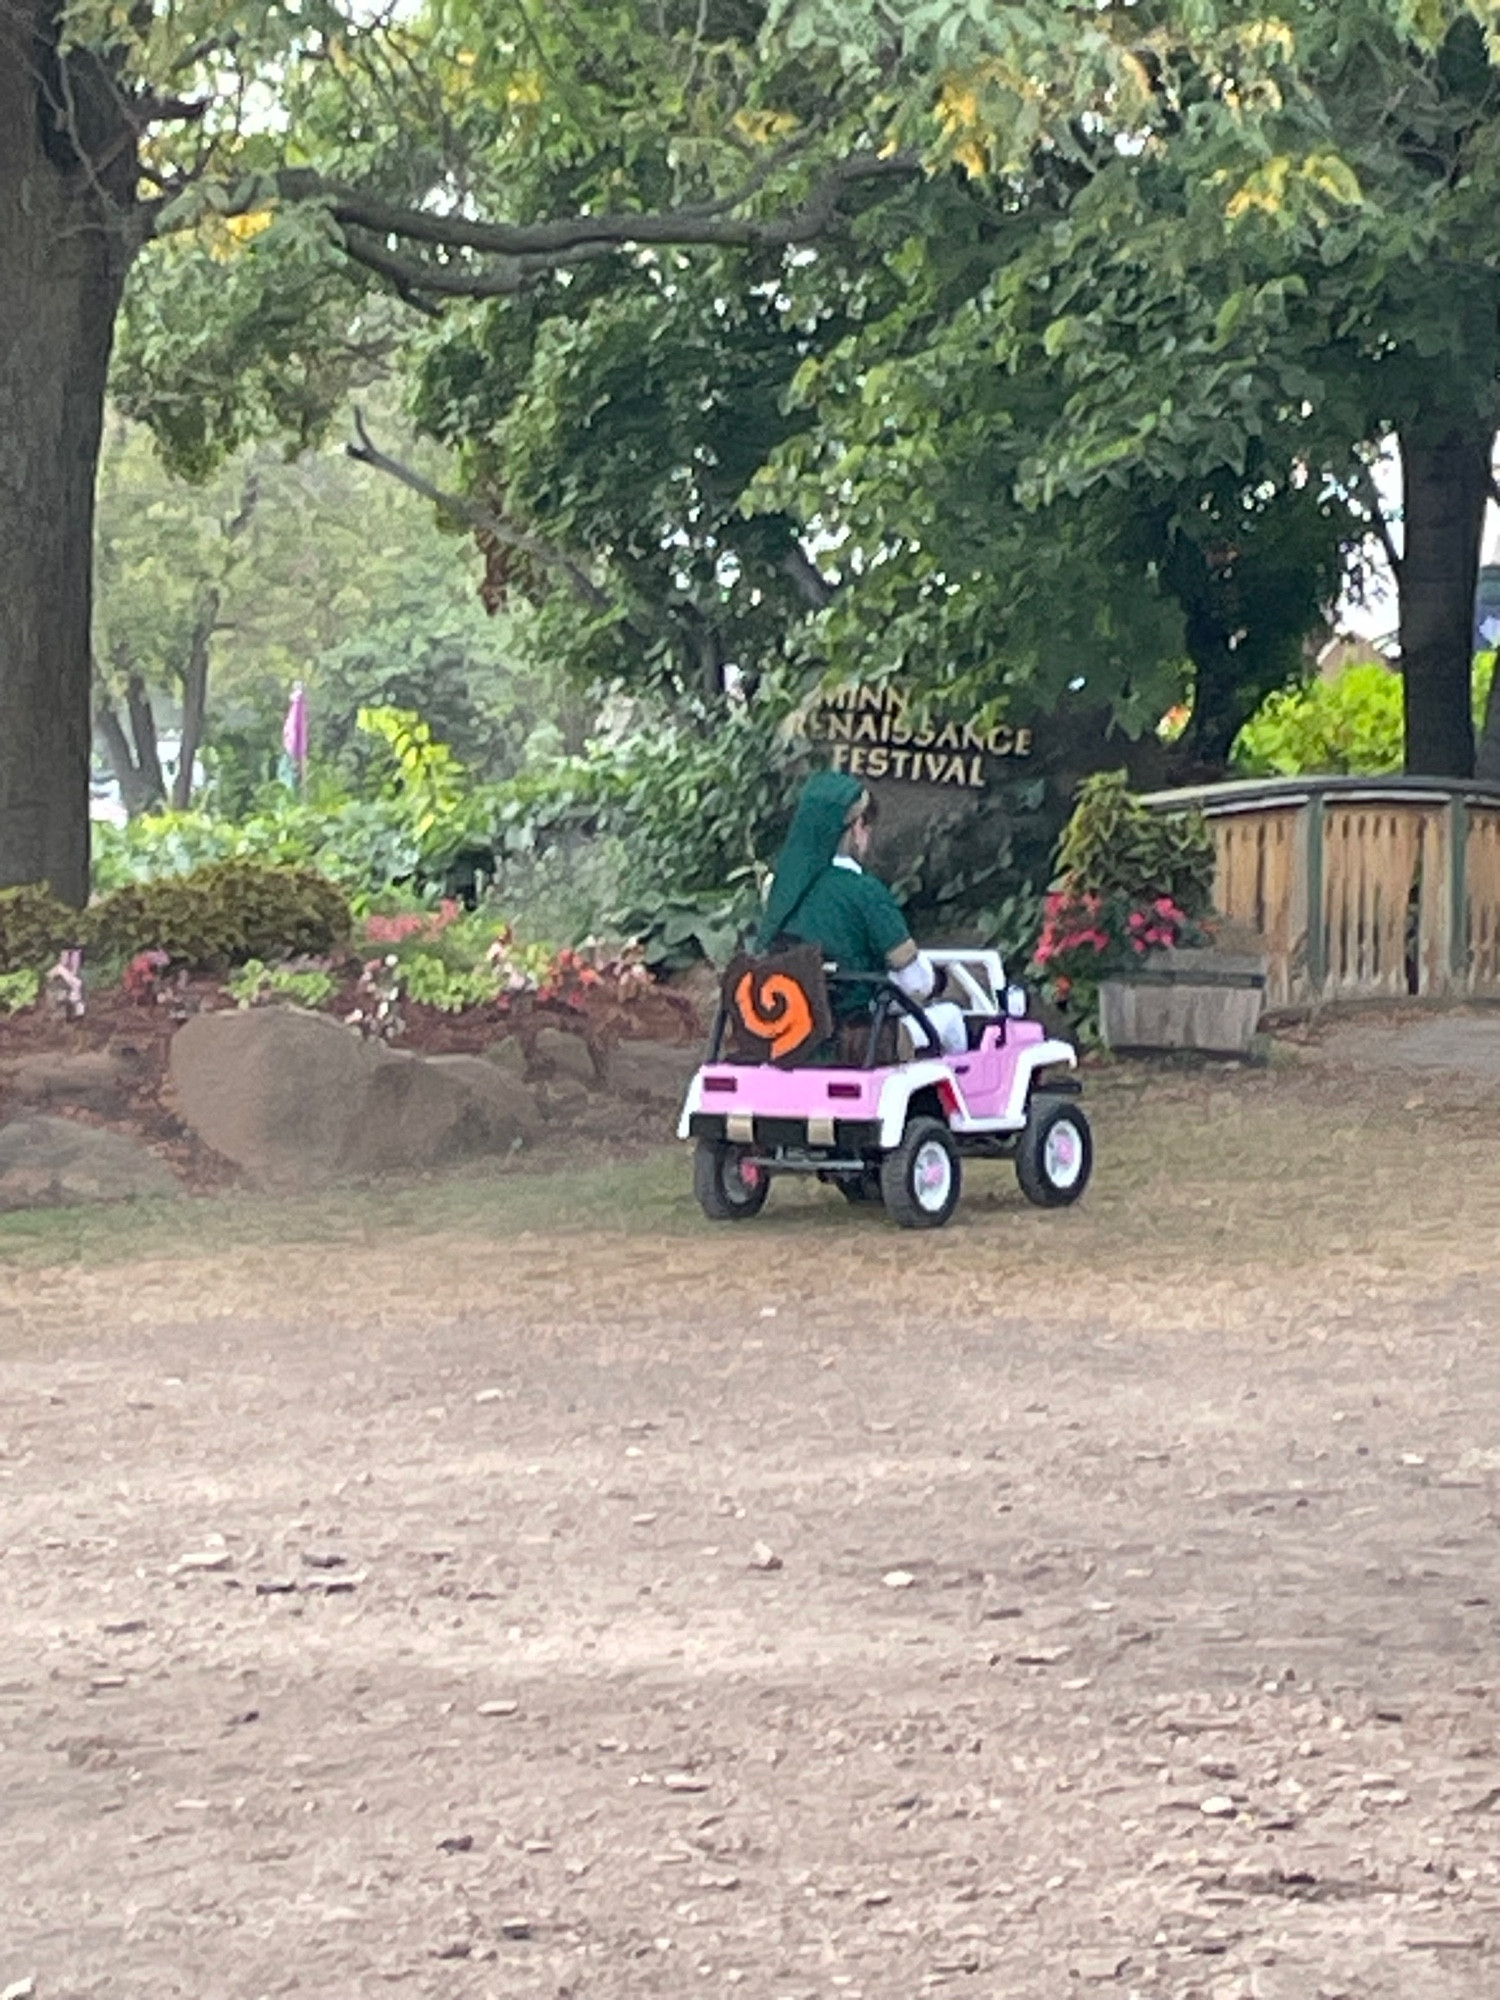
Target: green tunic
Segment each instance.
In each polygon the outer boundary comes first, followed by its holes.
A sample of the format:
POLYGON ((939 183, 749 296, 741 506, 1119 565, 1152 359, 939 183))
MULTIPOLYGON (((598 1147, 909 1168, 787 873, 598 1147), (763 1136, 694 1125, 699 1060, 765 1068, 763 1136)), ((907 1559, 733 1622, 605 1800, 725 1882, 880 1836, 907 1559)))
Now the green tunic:
MULTIPOLYGON (((885 972, 888 953, 909 937, 909 926, 891 891, 875 877, 832 864, 815 881, 784 927, 790 935, 819 944, 841 973, 885 972)), ((830 993, 834 1014, 844 1018, 869 1006, 874 991, 872 987, 835 985, 830 993)))
MULTIPOLYGON (((756 947, 764 952, 783 934, 818 944, 842 973, 884 972, 888 953, 909 937, 908 925, 892 893, 877 879, 852 868, 836 866, 834 859, 848 821, 863 797, 863 787, 847 774, 822 771, 807 781, 778 863, 756 947)), ((831 996, 835 1014, 846 1018, 868 1007, 875 991, 871 986, 835 986, 831 996)))

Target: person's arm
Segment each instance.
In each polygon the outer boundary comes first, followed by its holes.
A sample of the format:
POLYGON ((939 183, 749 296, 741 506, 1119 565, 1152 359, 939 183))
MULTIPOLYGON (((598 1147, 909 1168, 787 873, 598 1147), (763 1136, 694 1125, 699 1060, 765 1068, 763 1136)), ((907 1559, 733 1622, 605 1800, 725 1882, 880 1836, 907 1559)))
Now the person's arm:
POLYGON ((910 935, 886 953, 886 962, 893 981, 908 997, 920 1004, 933 997, 938 985, 937 971, 925 954, 917 948, 910 935))
POLYGON ((937 974, 931 963, 915 944, 904 914, 888 887, 868 875, 864 878, 867 926, 871 942, 881 956, 894 983, 910 998, 920 1004, 932 996, 938 984, 937 974))

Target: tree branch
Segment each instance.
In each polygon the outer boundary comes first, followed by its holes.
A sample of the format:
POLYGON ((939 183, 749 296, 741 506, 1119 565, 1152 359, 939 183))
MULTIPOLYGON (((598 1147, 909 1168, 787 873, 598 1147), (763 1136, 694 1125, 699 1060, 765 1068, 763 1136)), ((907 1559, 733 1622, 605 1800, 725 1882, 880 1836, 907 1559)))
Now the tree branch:
POLYGON ((799 539, 794 541, 782 559, 781 568, 809 609, 819 612, 831 604, 837 593, 837 586, 826 579, 799 539))
MULTIPOLYGON (((633 246, 781 248, 818 238, 836 222, 844 196, 857 185, 913 176, 920 171, 919 156, 909 151, 886 156, 864 150, 834 164, 797 209, 771 218, 737 216, 731 211, 758 190, 764 173, 759 172, 730 198, 658 212, 561 217, 530 224, 499 223, 389 203, 302 169, 286 170, 274 178, 282 200, 319 202, 342 229, 359 233, 347 242, 350 257, 398 282, 436 295, 472 297, 507 295, 550 270, 633 246), (502 260, 498 269, 410 260, 395 255, 391 241, 502 260)), ((153 234, 175 189, 168 189, 159 201, 146 205, 142 227, 153 234)), ((246 196, 246 201, 264 202, 263 187, 246 196)))
POLYGON ((432 264, 416 258, 400 256, 360 235, 345 235, 344 249, 351 260, 387 279, 404 301, 429 317, 441 317, 441 312, 424 294, 471 299, 516 296, 548 275, 607 253, 603 247, 587 247, 553 254, 501 259, 484 268, 463 264, 432 264))
POLYGON ((480 530, 548 567, 560 570, 579 597, 597 614, 614 610, 613 602, 574 559, 508 523, 501 515, 481 504, 439 488, 421 474, 380 450, 373 442, 361 410, 355 408, 354 419, 358 442, 345 447, 348 456, 381 472, 429 500, 443 512, 472 529, 480 530))
POLYGON ((1362 481, 1363 491, 1362 497, 1369 512, 1371 525, 1380 542, 1393 576, 1399 585, 1403 568, 1403 560, 1396 548, 1389 524, 1380 505, 1379 497, 1368 467, 1365 467, 1362 481))

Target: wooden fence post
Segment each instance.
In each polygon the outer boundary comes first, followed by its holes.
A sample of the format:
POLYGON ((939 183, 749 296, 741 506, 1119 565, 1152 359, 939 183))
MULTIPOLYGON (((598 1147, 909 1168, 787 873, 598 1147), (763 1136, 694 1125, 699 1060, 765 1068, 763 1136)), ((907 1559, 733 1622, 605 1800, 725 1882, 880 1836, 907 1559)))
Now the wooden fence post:
POLYGON ((1467 871, 1469 824, 1467 799, 1456 792, 1450 802, 1449 834, 1450 852, 1449 882, 1450 900, 1449 962, 1453 983, 1459 991, 1467 991, 1470 984, 1470 948, 1467 871))
POLYGON ((1321 791, 1314 791, 1307 802, 1305 883, 1307 903, 1306 955, 1310 998, 1315 1002, 1321 999, 1327 975, 1327 960, 1324 903, 1324 848, 1325 814, 1324 799, 1321 791))

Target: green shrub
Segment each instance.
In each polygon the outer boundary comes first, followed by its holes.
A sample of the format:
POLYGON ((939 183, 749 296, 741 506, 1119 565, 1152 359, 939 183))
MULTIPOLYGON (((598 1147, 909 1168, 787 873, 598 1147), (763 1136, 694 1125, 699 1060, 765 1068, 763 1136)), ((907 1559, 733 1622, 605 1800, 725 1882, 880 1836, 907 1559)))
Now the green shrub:
POLYGON ((338 989, 338 982, 327 969, 315 966, 279 965, 268 967, 259 959, 251 958, 225 983, 225 989, 241 1008, 281 999, 289 1000, 300 1006, 315 1010, 331 999, 338 989))
MULTIPOLYGON (((1319 680, 1271 694, 1237 736, 1233 754, 1235 774, 1246 777, 1330 774, 1375 775, 1401 771, 1404 760, 1403 688, 1400 672, 1375 661, 1349 666, 1332 680, 1319 680)), ((1476 728, 1482 727, 1495 661, 1493 652, 1476 656, 1473 674, 1473 711, 1476 728)))
POLYGON ((348 903, 342 891, 319 875, 304 869, 264 867, 244 860, 214 862, 189 874, 121 887, 92 907, 86 916, 86 943, 101 955, 127 958, 150 948, 166 952, 174 963, 194 970, 215 971, 253 959, 269 960, 329 954, 346 943, 352 926, 348 903))
POLYGON ((400 967, 401 989, 410 1000, 448 1012, 460 1012, 470 1007, 483 1005, 498 998, 501 990, 501 976, 491 964, 483 963, 468 969, 456 969, 434 953, 422 952, 409 957, 400 967))
POLYGON ((1376 662, 1348 667, 1333 680, 1315 680, 1306 686, 1272 693, 1238 735, 1232 756, 1236 772, 1245 776, 1296 776, 1314 773, 1371 775, 1399 771, 1403 762, 1403 688, 1400 674, 1376 662))
POLYGON ((11 1014, 23 1011, 34 1005, 40 996, 43 982, 43 974, 35 968, 0 974, 0 1013, 11 1014))
POLYGON ((1166 897, 1190 919, 1202 917, 1210 908, 1216 861, 1214 838, 1201 811, 1156 813, 1130 792, 1126 772, 1099 773, 1084 782, 1059 847, 1056 870, 1072 895, 1147 904, 1166 897))
POLYGON ((55 961, 60 952, 79 943, 84 920, 80 913, 60 901, 43 885, 29 885, 0 891, 0 973, 43 971, 55 961))

